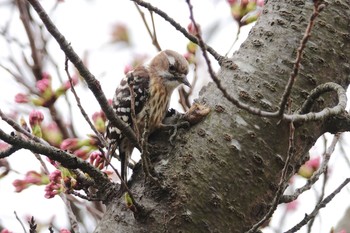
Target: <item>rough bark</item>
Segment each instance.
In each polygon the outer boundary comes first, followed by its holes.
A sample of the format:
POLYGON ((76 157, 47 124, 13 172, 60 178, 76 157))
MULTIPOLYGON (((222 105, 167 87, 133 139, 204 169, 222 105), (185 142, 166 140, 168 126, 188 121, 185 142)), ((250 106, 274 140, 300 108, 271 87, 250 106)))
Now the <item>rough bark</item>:
MULTIPOLYGON (((211 112, 203 121, 187 130, 180 131, 174 147, 170 146, 163 137, 157 137, 152 142, 151 158, 165 188, 160 190, 156 185, 144 181, 144 177, 140 166, 136 167, 129 185, 138 203, 144 206, 146 210, 143 214, 136 214, 125 208, 124 198, 116 199, 108 204, 106 214, 94 232, 244 232, 264 216, 275 194, 288 149, 289 141, 289 123, 270 118, 261 118, 239 109, 226 100, 213 83, 201 89, 199 100, 211 108, 211 112)), ((238 65, 238 69, 232 70, 222 67, 218 74, 231 95, 237 96, 243 101, 264 110, 275 111, 277 107, 292 68, 298 46, 312 12, 312 1, 282 0, 269 0, 261 17, 238 52, 233 55, 232 60, 238 65)), ((301 69, 292 93, 292 111, 297 110, 305 100, 309 92, 321 83, 336 82, 345 88, 349 85, 350 73, 349 59, 350 49, 350 1, 342 1, 330 1, 317 20, 303 57, 301 69)), ((318 137, 331 128, 327 123, 334 122, 326 120, 296 124, 294 155, 290 169, 290 175, 307 159, 307 153, 318 137)), ((334 93, 321 96, 314 107, 314 111, 338 103, 334 93)))

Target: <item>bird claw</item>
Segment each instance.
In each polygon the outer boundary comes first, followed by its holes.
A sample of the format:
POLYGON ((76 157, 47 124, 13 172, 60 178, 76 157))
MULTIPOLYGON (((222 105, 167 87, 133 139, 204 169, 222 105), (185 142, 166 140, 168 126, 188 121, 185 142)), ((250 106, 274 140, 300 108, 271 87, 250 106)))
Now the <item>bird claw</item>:
POLYGON ((176 137, 178 129, 181 128, 186 128, 190 127, 190 126, 189 122, 185 121, 182 121, 182 122, 171 125, 167 125, 164 127, 169 128, 170 128, 169 131, 172 130, 173 130, 173 133, 170 135, 169 140, 170 144, 173 146, 174 146, 174 142, 173 142, 175 137, 176 137))

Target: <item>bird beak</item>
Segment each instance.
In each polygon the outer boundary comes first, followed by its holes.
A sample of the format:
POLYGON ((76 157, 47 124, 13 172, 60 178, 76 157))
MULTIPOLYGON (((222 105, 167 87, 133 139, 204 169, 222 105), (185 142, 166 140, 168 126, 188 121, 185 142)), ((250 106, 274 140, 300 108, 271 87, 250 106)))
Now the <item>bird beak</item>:
POLYGON ((190 88, 192 87, 187 78, 184 74, 181 78, 182 78, 182 83, 190 88))

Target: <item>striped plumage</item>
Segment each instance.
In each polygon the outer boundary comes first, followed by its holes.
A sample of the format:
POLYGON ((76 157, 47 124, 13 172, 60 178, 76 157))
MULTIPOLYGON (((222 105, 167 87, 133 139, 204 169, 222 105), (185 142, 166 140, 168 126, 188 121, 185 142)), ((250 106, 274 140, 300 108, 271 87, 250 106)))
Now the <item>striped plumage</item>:
MULTIPOLYGON (((190 85, 186 77, 188 70, 188 64, 185 58, 181 55, 174 51, 168 50, 164 50, 154 57, 148 66, 144 65, 136 68, 128 73, 121 81, 119 86, 116 90, 113 100, 113 109, 119 117, 133 128, 133 124, 131 114, 131 96, 128 81, 133 80, 133 86, 135 101, 135 111, 138 131, 141 137, 145 126, 146 110, 148 108, 148 132, 151 133, 162 126, 162 122, 168 109, 171 96, 174 89, 181 84, 190 85)), ((108 154, 111 154, 112 150, 119 149, 119 155, 121 163, 121 175, 125 182, 127 178, 127 166, 134 147, 126 137, 122 135, 120 130, 108 122, 106 135, 109 146, 109 150, 108 154)))

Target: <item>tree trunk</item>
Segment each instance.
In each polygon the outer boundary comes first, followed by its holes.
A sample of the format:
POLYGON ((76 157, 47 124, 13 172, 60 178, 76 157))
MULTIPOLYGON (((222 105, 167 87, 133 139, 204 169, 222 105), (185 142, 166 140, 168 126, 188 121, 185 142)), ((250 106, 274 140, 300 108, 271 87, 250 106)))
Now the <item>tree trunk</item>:
MULTIPOLYGON (((198 102, 206 104, 211 110, 210 114, 201 122, 187 130, 179 131, 174 147, 159 137, 152 141, 151 157, 156 170, 164 187, 160 189, 155 185, 144 181, 144 176, 140 166, 136 166, 129 186, 137 202, 145 207, 146 213, 141 216, 126 208, 124 198, 112 200, 107 206, 108 210, 94 232, 245 232, 265 215, 276 192, 289 147, 289 123, 275 118, 266 118, 254 115, 238 108, 225 99, 214 83, 210 84, 201 90, 198 102)), ((222 67, 218 74, 229 93, 246 103, 266 111, 276 111, 291 72, 299 44, 312 13, 313 5, 312 1, 286 0, 268 0, 263 13, 238 52, 233 55, 232 60, 239 67, 235 70, 222 67)), ((350 2, 347 0, 330 1, 316 20, 311 37, 305 49, 299 73, 291 95, 292 103, 291 112, 296 111, 306 99, 311 90, 322 83, 334 82, 346 88, 349 84, 350 72, 349 60, 350 50, 350 2)), ((295 124, 293 156, 289 173, 291 176, 307 158, 307 152, 319 136, 332 128, 329 124, 329 118, 321 121, 311 121, 295 124)), ((321 96, 313 108, 314 112, 337 104, 337 96, 333 93, 321 96)))

